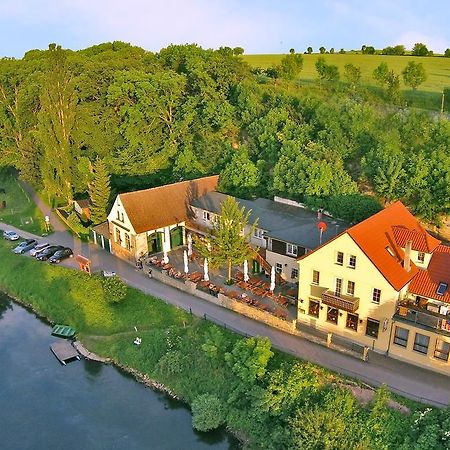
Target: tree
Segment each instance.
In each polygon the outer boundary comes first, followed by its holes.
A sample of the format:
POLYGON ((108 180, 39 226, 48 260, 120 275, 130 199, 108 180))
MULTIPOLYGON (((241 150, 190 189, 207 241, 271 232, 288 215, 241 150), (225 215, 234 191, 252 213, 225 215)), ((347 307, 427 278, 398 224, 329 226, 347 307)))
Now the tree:
POLYGON ((288 80, 293 80, 299 74, 303 67, 303 55, 295 53, 291 53, 282 58, 281 63, 279 69, 279 74, 281 78, 288 80))
POLYGON ((339 71, 337 66, 328 64, 325 62, 325 58, 319 57, 315 64, 316 69, 318 73, 320 80, 330 81, 331 82, 339 80, 339 71))
POLYGON ((411 52, 411 55, 414 56, 428 56, 430 52, 425 44, 421 43, 416 43, 413 48, 411 52))
POLYGON ((330 48, 329 52, 330 54, 334 54, 335 53, 335 49, 334 48, 330 48))
POLYGON ((219 267, 226 263, 228 271, 227 283, 232 283, 232 265, 241 265, 252 256, 253 252, 248 243, 249 239, 257 225, 257 221, 248 227, 250 215, 250 211, 245 212, 245 208, 239 208, 239 205, 233 197, 227 197, 221 206, 221 210, 214 223, 211 236, 199 237, 195 238, 196 246, 203 258, 207 259, 212 267, 219 267))
POLYGON ((91 219, 94 224, 97 224, 106 221, 109 201, 111 192, 110 185, 110 177, 105 164, 99 157, 94 164, 94 178, 89 191, 91 203, 91 219))
POLYGON ((444 53, 444 57, 450 57, 450 48, 447 48, 444 53))
POLYGON ((346 53, 344 48, 341 48, 339 52, 339 54, 345 54, 346 53))
POLYGON ((382 62, 375 68, 372 74, 373 77, 378 84, 382 86, 385 84, 387 76, 389 70, 388 66, 386 62, 382 62))
POLYGON ((313 52, 313 49, 310 45, 307 49, 307 53, 310 54, 313 52))
POLYGON ((364 54, 375 54, 375 48, 373 46, 369 46, 363 45, 361 48, 361 53, 364 54))
POLYGON ((294 54, 295 53, 295 49, 294 48, 290 48, 289 52, 290 54, 294 54))
POLYGON ((325 46, 324 48, 322 45, 319 49, 320 54, 325 54, 326 50, 325 46))
POLYGON ((350 63, 344 65, 344 76, 352 87, 353 88, 354 88, 360 83, 361 77, 361 71, 360 67, 358 67, 350 63))
POLYGON ((399 97, 400 82, 399 75, 395 74, 393 70, 390 70, 387 64, 384 62, 379 64, 373 72, 373 77, 380 86, 386 87, 387 92, 388 96, 391 100, 395 100, 399 97))
POLYGON ((422 63, 417 63, 413 61, 410 61, 402 72, 403 78, 405 85, 410 86, 414 90, 427 79, 427 75, 424 67, 422 63))
POLYGON ((233 55, 235 56, 239 56, 243 54, 244 54, 244 48, 240 47, 236 47, 234 48, 233 49, 233 55))
POLYGON ((200 431, 206 432, 217 428, 223 424, 225 420, 225 416, 221 401, 214 395, 210 394, 203 394, 193 400, 191 407, 192 409, 192 423, 194 428, 200 431))
POLYGON ((220 190, 226 193, 239 197, 247 198, 254 194, 259 185, 260 181, 259 171, 254 163, 249 158, 247 147, 242 147, 236 151, 231 160, 231 161, 220 174, 220 190))
POLYGON ((73 77, 68 68, 65 55, 61 47, 50 43, 48 56, 49 66, 48 70, 44 77, 41 95, 41 109, 38 114, 38 121, 36 135, 43 151, 41 170, 43 185, 49 199, 57 197, 66 199, 69 204, 73 195, 72 174, 74 158, 74 150, 72 146, 72 134, 75 123, 77 98, 75 93, 73 77))

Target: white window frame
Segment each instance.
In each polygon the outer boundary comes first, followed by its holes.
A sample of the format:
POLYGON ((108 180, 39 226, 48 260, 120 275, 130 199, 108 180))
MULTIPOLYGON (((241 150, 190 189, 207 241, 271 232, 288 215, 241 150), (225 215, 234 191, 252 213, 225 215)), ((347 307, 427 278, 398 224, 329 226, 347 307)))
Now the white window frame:
POLYGON ((311 284, 315 285, 319 285, 320 283, 320 271, 313 269, 312 274, 312 280, 311 284), (316 283, 314 280, 314 274, 317 273, 318 275, 318 280, 316 283))
POLYGON ((347 291, 346 289, 347 295, 354 296, 355 294, 356 283, 355 282, 351 280, 347 280, 347 291), (350 292, 349 287, 349 283, 353 283, 353 292, 350 292))
POLYGON ((349 255, 348 258, 348 262, 347 267, 353 269, 357 268, 356 267, 356 255, 349 255), (354 257, 354 264, 353 266, 350 262, 352 257, 353 259, 354 257))
POLYGON ((287 242, 286 249, 286 254, 292 256, 297 256, 298 252, 298 246, 294 244, 288 243, 287 242))
POLYGON ((421 263, 422 265, 425 261, 425 252, 418 252, 417 255, 417 262, 421 263))
POLYGON ((283 266, 282 263, 276 262, 275 265, 275 272, 279 274, 281 274, 283 270, 283 266))
POLYGON ((262 229, 256 228, 255 229, 253 233, 253 236, 256 238, 260 239, 264 239, 263 238, 264 231, 262 229))
POLYGON ((203 221, 207 222, 205 221, 209 221, 211 220, 211 216, 209 211, 203 210, 202 214, 203 220, 203 221))
POLYGON ((371 298, 371 302, 379 305, 381 302, 381 289, 376 288, 372 288, 371 298), (374 296, 375 290, 379 291, 379 300, 377 301, 374 300, 374 296))
POLYGON ((334 282, 334 291, 335 295, 341 295, 342 293, 343 281, 344 281, 343 279, 339 277, 335 277, 334 282), (339 279, 340 283, 339 292, 337 289, 339 279))
POLYGON ((337 251, 335 257, 335 264, 342 266, 344 263, 344 253, 340 251, 337 251), (340 262, 338 261, 338 257, 341 253, 342 257, 342 262, 340 262))

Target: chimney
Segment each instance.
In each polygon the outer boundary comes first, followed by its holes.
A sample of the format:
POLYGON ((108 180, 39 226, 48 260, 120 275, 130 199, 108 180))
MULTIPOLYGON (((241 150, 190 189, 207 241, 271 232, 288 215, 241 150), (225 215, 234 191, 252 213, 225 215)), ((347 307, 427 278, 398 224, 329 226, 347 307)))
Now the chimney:
POLYGON ((411 266, 410 264, 411 258, 412 240, 407 240, 405 246, 405 252, 403 265, 404 269, 408 272, 411 270, 411 266))

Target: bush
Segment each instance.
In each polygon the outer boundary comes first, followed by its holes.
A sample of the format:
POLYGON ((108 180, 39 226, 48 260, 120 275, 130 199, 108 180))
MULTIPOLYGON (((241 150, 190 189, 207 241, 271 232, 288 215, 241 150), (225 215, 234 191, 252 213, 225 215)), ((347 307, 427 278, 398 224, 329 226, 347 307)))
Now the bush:
POLYGON ((106 299, 109 303, 120 303, 126 297, 127 291, 127 286, 119 277, 116 276, 112 277, 107 277, 102 280, 102 285, 103 289, 106 299))
POLYGON ((217 428, 224 423, 224 415, 222 405, 220 401, 216 396, 209 394, 203 394, 196 398, 192 403, 192 416, 193 427, 198 430, 206 432, 217 428))

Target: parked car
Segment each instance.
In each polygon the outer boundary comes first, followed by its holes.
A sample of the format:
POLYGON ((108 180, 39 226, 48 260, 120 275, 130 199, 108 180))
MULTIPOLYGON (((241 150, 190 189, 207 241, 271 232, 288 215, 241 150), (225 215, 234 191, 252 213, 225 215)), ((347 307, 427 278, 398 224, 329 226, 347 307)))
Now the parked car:
POLYGON ((73 251, 69 248, 67 247, 57 251, 49 258, 49 262, 52 263, 59 263, 63 260, 67 258, 73 257, 73 251))
POLYGON ((17 254, 22 254, 34 248, 37 244, 37 240, 33 239, 29 239, 20 243, 18 246, 13 249, 13 252, 17 254))
POLYGON ((41 252, 38 253, 36 257, 38 260, 45 261, 49 259, 52 256, 58 251, 63 249, 65 247, 57 245, 53 245, 48 247, 41 252))
POLYGON ((3 237, 7 240, 11 241, 15 241, 20 239, 20 237, 16 232, 12 231, 5 230, 7 231, 3 231, 3 237))
POLYGON ((50 245, 50 244, 46 242, 44 243, 39 243, 31 250, 30 251, 30 256, 31 256, 35 257, 38 253, 42 251, 50 245))

